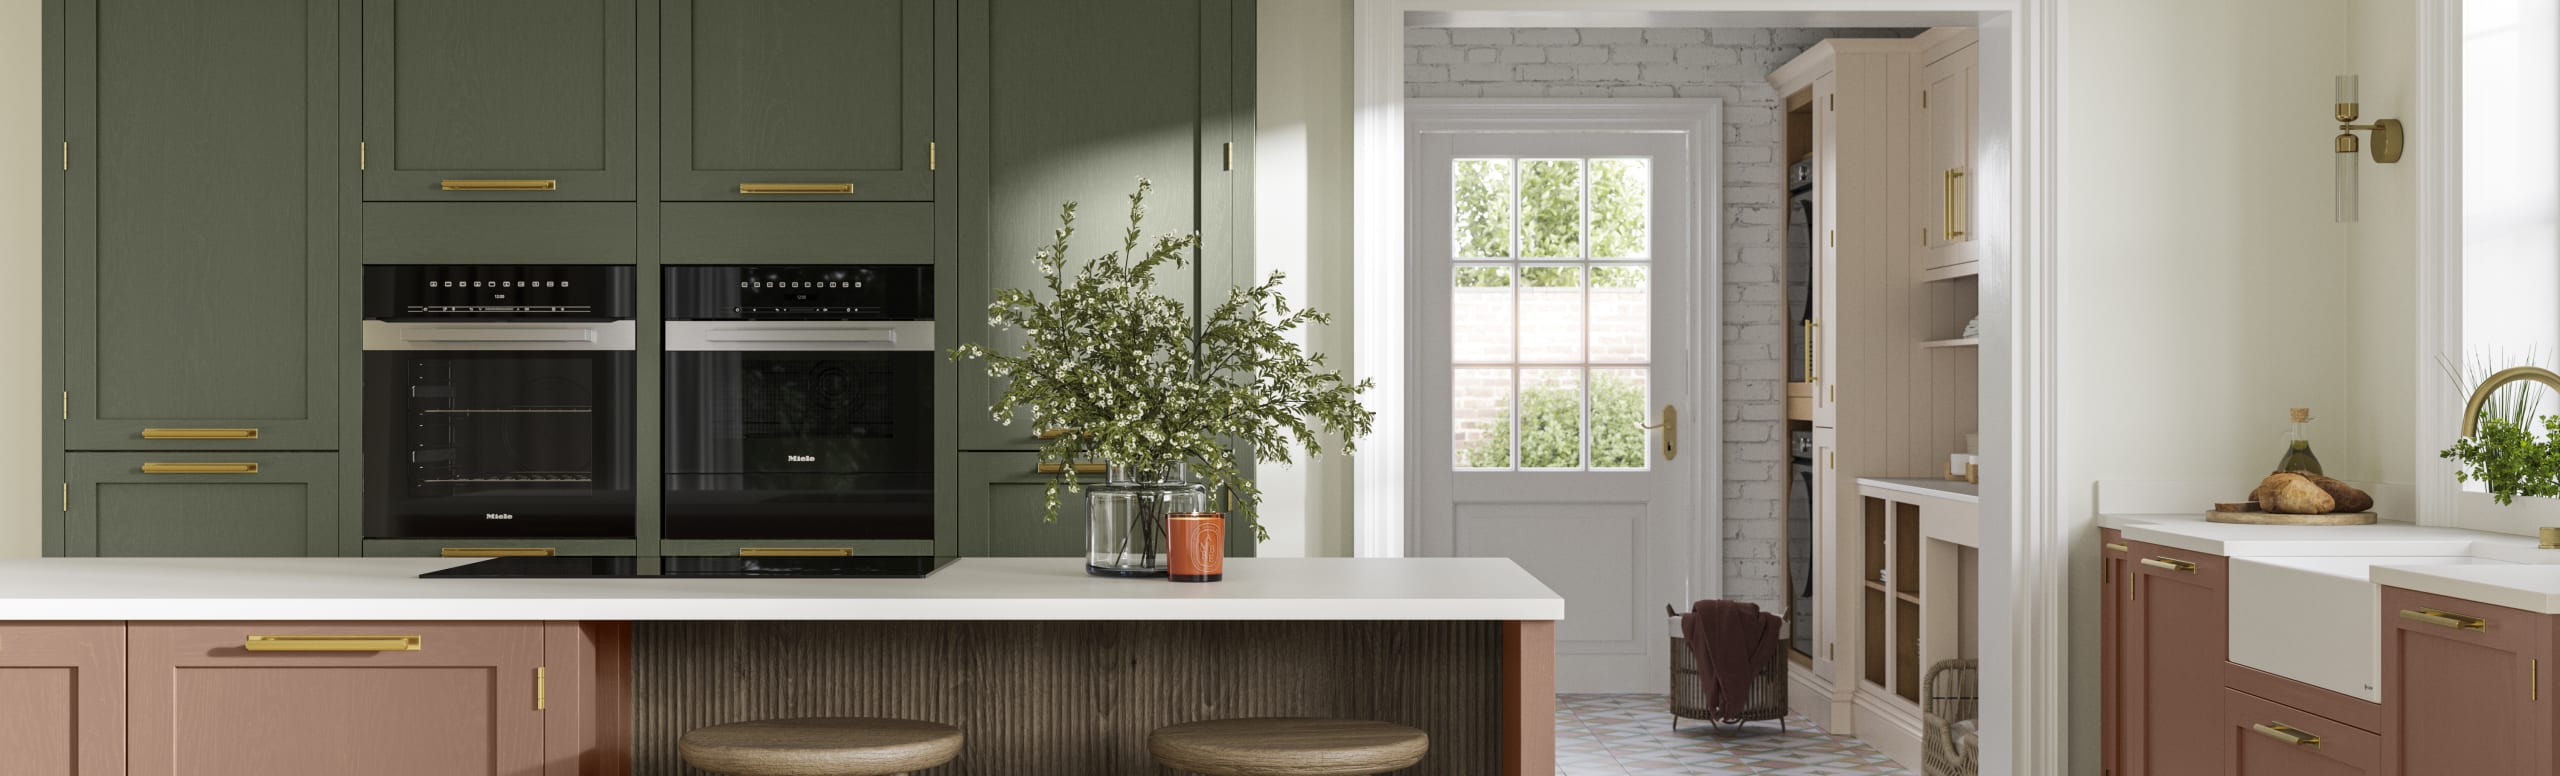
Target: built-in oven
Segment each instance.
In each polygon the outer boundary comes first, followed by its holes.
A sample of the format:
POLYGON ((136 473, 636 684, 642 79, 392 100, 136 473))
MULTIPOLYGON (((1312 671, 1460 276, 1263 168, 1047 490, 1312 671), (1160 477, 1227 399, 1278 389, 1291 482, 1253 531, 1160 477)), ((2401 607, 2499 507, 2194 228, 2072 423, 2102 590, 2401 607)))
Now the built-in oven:
POLYGON ((669 539, 754 540, 792 539, 925 540, 934 539, 935 428, 935 331, 929 266, 672 266, 665 269, 664 466, 663 533, 669 539))
POLYGON ((402 265, 366 267, 364 316, 364 495, 367 538, 629 538, 635 536, 635 270, 628 266, 555 266, 402 265))

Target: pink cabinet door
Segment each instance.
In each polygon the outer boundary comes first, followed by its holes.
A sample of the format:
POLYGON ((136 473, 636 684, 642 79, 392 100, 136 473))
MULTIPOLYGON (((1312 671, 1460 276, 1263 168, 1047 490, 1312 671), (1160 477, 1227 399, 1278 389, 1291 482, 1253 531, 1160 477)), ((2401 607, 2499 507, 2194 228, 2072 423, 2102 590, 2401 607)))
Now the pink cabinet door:
POLYGON ((2128 541, 2126 644, 2119 670, 2125 700, 2120 773, 2135 776, 2193 776, 2218 772, 2226 768, 2225 756, 2223 667, 2227 657, 2227 563, 2223 557, 2128 541))
POLYGON ((2101 760, 2102 774, 2123 773, 2120 754, 2125 696, 2120 684, 2120 664, 2125 647, 2122 638, 2130 630, 2121 626, 2121 619, 2127 611, 2123 597, 2125 593, 2128 555, 2119 530, 2102 528, 2099 560, 2101 603, 2100 609, 2101 631, 2101 760))
POLYGON ((125 624, 15 623, 0 625, 0 776, 119 776, 125 773, 125 624))
POLYGON ((2380 760, 2380 735, 2240 691, 2226 689, 2223 719, 2228 728, 2225 742, 2230 758, 2226 776, 2375 776, 2380 760))
POLYGON ((545 647, 543 623, 282 622, 274 623, 134 623, 129 628, 131 772, 138 776, 292 774, 363 774, 367 776, 538 776, 544 772, 545 715, 537 706, 537 669, 543 666, 545 647))
POLYGON ((2381 592, 2385 776, 2497 776, 2554 773, 2553 681, 2547 676, 2553 656, 2553 617, 2386 586, 2381 592))

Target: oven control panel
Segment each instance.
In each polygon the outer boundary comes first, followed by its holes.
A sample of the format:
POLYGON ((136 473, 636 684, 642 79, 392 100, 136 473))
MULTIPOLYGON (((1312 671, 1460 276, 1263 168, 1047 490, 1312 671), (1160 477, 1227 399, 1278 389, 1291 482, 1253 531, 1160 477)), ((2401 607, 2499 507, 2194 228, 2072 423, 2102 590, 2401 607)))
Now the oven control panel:
POLYGON ((665 305, 667 320, 930 320, 932 316, 931 267, 919 265, 776 265, 772 266, 671 266, 666 268, 665 305))
POLYGON ((365 267, 365 318, 384 321, 457 320, 629 320, 635 315, 635 268, 621 265, 378 265, 365 267))

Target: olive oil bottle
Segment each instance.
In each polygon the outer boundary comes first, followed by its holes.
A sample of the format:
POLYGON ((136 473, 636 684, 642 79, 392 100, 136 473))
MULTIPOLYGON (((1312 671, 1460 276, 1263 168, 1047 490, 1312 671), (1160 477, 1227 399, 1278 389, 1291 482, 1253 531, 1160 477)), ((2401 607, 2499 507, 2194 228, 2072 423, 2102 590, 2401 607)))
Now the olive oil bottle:
POLYGON ((2311 449, 2308 434, 2308 424, 2312 419, 2308 408, 2292 408, 2290 412, 2291 428, 2287 435, 2287 448, 2275 470, 2280 472, 2293 471, 2307 472, 2313 474, 2325 474, 2318 459, 2311 449))

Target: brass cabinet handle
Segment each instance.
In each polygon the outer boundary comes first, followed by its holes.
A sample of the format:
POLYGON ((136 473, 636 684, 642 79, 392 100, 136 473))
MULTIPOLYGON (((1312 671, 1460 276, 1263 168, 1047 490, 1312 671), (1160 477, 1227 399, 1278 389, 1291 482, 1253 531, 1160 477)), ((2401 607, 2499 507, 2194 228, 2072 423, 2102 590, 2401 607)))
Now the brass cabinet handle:
POLYGON ((2195 573, 2198 568, 2196 564, 2188 561, 2162 557, 2140 559, 2142 564, 2183 573, 2195 573))
POLYGON ((2105 543, 2103 546, 2105 550, 2116 552, 2129 552, 2129 546, 2118 543, 2105 543))
POLYGON ((145 474, 258 474, 261 465, 253 462, 233 462, 211 463, 185 462, 149 462, 141 464, 140 471, 145 474))
POLYGON ((439 556, 449 558, 535 557, 549 557, 558 555, 556 549, 547 547, 527 547, 517 548, 495 547, 442 547, 439 556))
POLYGON ((441 181, 440 189, 446 191, 554 191, 558 189, 557 181, 552 179, 446 179, 441 181))
POLYGON ((141 432, 142 439, 259 439, 259 429, 253 428, 144 428, 141 432))
POLYGON ((383 652, 422 651, 422 637, 415 635, 249 635, 243 645, 247 651, 260 652, 383 652))
POLYGON ((2399 612, 2400 618, 2461 630, 2484 631, 2488 623, 2485 619, 2431 609, 2420 609, 2414 610, 2404 609, 2399 612))
POLYGON ((765 557, 769 558, 788 557, 850 557, 854 555, 852 548, 841 548, 809 547, 807 548, 740 548, 737 552, 738 557, 765 557))
POLYGON ((2283 724, 2270 722, 2253 724, 2251 729, 2262 735, 2293 745, 2317 748, 2321 745, 2322 740, 2319 736, 2307 733, 2283 724))
POLYGON ((1966 239, 1963 211, 1959 206, 1959 193, 1964 187, 1965 171, 1960 168, 1949 168, 1943 173, 1942 234, 1945 240, 1953 241, 1966 239))
POLYGON ((771 183, 741 183, 738 187, 739 194, 762 195, 848 195, 854 193, 854 183, 805 183, 773 182, 771 183))
POLYGON ((1042 440, 1052 440, 1072 434, 1078 433, 1080 429, 1063 427, 1043 429, 1035 433, 1035 438, 1042 440))
MULTIPOLYGON (((1097 463, 1076 463, 1073 470, 1079 474, 1104 474, 1107 468, 1105 464, 1097 463)), ((1037 473, 1044 474, 1057 474, 1065 471, 1065 466, 1055 462, 1043 462, 1037 465, 1037 473)))
POLYGON ((1807 382, 1819 383, 1821 378, 1819 370, 1818 351, 1818 344, 1821 328, 1820 320, 1809 319, 1806 323, 1808 333, 1806 345, 1806 364, 1807 382))

